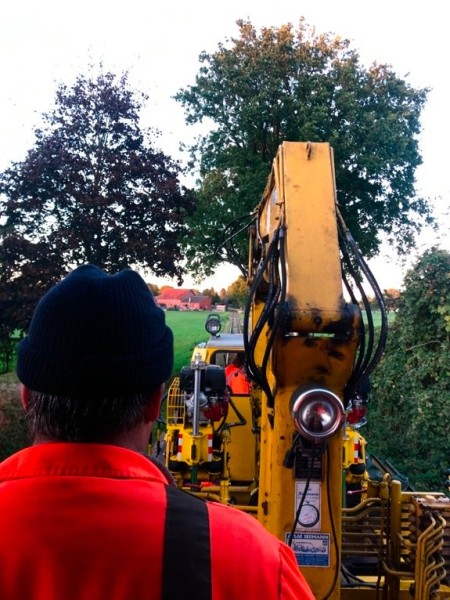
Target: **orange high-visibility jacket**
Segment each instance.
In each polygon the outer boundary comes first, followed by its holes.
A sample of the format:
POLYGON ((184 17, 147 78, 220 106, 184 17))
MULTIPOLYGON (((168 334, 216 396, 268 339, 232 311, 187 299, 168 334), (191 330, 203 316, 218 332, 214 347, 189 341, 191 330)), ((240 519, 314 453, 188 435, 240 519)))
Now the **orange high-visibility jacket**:
POLYGON ((250 384, 249 380, 242 369, 235 365, 231 364, 225 367, 226 381, 227 386, 230 388, 232 394, 250 394, 250 384))
POLYGON ((120 447, 97 444, 46 443, 22 450, 0 464, 0 599, 8 600, 176 600, 177 590, 183 590, 182 600, 297 600, 314 598, 298 568, 292 551, 263 528, 253 517, 218 503, 206 503, 171 486, 164 475, 147 457, 120 447))

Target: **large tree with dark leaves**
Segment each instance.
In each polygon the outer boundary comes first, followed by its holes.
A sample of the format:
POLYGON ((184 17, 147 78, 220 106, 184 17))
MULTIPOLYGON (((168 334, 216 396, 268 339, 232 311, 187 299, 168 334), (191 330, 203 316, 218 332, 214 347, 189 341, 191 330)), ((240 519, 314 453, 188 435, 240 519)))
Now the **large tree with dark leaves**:
POLYGON ((31 307, 43 290, 74 266, 87 261, 112 272, 128 267, 142 268, 159 276, 183 277, 182 256, 179 243, 180 236, 185 230, 185 217, 192 209, 192 197, 179 183, 180 167, 166 155, 156 149, 152 142, 157 132, 140 127, 139 118, 146 97, 131 89, 126 75, 118 77, 110 72, 88 77, 80 76, 72 87, 59 85, 54 110, 44 116, 44 126, 35 131, 35 143, 23 162, 14 164, 0 175, 0 281, 2 288, 2 322, 8 330, 13 325, 26 326, 31 307))
POLYGON ((199 166, 198 209, 191 221, 194 226, 185 241, 191 267, 201 274, 214 263, 214 251, 225 225, 234 218, 251 211, 258 203, 279 144, 285 141, 329 142, 334 149, 338 200, 346 222, 367 258, 376 255, 380 242, 380 232, 385 232, 401 251, 406 252, 412 245, 423 220, 430 220, 430 213, 427 202, 415 193, 415 169, 421 162, 417 137, 420 131, 420 115, 426 99, 428 89, 416 89, 397 76, 389 66, 376 63, 366 69, 347 40, 327 34, 318 36, 302 19, 296 31, 291 25, 263 28, 258 32, 250 22, 238 21, 239 37, 229 39, 212 54, 204 52, 200 55, 200 68, 194 84, 180 91, 176 97, 185 109, 188 123, 205 123, 208 129, 191 148, 193 161, 199 166))

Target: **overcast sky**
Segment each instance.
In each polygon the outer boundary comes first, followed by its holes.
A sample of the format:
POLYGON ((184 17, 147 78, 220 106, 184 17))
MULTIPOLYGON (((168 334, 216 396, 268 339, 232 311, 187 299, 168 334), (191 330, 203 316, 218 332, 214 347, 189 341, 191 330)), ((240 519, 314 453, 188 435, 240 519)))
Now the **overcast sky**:
MULTIPOLYGON (((441 225, 439 235, 442 245, 450 251, 449 216, 450 183, 447 145, 450 138, 448 56, 448 30, 445 1, 435 0, 419 3, 402 0, 381 0, 370 2, 363 0, 226 0, 219 2, 208 0, 168 0, 161 2, 133 0, 80 0, 68 3, 54 0, 16 0, 3 4, 0 13, 0 171, 13 160, 21 160, 33 142, 33 129, 42 113, 51 109, 57 83, 70 82, 79 74, 87 71, 87 64, 102 61, 107 69, 117 73, 129 69, 132 86, 149 94, 148 124, 161 129, 160 147, 169 154, 176 155, 179 142, 189 140, 192 134, 185 124, 183 110, 171 97, 181 88, 193 83, 199 66, 198 57, 202 50, 213 52, 220 42, 237 34, 236 20, 249 18, 256 27, 281 25, 290 22, 296 25, 301 15, 320 32, 330 32, 349 39, 365 64, 375 61, 390 64, 396 73, 414 86, 432 88, 422 119, 421 150, 424 162, 417 172, 418 192, 437 199, 433 203, 441 225)), ((403 271, 389 249, 383 249, 380 258, 371 264, 382 288, 400 286, 403 271)), ((217 288, 228 286, 238 273, 220 270, 220 279, 204 282, 201 287, 212 284, 217 288)), ((429 246, 433 239, 428 232, 420 239, 420 251, 429 246)))

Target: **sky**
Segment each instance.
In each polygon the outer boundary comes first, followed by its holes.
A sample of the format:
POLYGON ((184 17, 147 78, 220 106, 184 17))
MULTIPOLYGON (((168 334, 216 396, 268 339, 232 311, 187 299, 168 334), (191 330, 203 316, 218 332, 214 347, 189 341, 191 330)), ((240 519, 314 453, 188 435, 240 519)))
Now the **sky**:
MULTIPOLYGON (((427 104, 423 112, 420 145, 423 163, 416 172, 418 192, 431 199, 440 226, 437 235, 426 230, 418 242, 418 253, 422 252, 436 242, 450 251, 450 187, 447 142, 450 138, 448 56, 446 3, 438 0, 412 4, 410 0, 343 0, 339 2, 332 0, 228 0, 221 2, 202 0, 153 2, 138 0, 79 0, 75 3, 57 0, 17 0, 3 4, 0 13, 0 171, 13 161, 22 160, 34 141, 33 129, 39 124, 41 114, 51 110, 57 84, 72 82, 77 75, 88 72, 88 65, 102 62, 107 70, 118 73, 129 70, 131 86, 148 94, 150 99, 143 124, 156 127, 162 132, 158 141, 160 148, 173 157, 183 159, 178 150, 180 141, 189 142, 195 133, 185 123, 183 108, 172 98, 178 90, 194 83, 199 66, 198 56, 203 50, 214 52, 220 43, 238 34, 237 19, 249 19, 256 28, 291 23, 296 26, 301 16, 320 33, 329 32, 348 39, 366 66, 375 62, 390 64, 395 73, 413 86, 430 88, 427 104)), ((387 244, 370 266, 382 289, 401 286, 404 273, 414 263, 415 255, 402 264, 387 244)), ((204 281, 198 287, 226 288, 239 275, 237 270, 226 266, 219 269, 215 277, 204 281)), ((195 284, 188 277, 185 287, 195 284)), ((150 280, 159 284, 164 283, 151 276, 150 280)))

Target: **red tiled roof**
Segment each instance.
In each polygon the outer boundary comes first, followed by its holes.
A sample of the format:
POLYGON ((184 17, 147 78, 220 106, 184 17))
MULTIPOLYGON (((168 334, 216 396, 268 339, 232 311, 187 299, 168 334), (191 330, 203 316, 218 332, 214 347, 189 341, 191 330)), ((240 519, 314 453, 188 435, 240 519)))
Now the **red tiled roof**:
POLYGON ((180 299, 187 295, 194 295, 193 291, 189 289, 184 289, 166 288, 162 293, 157 296, 158 300, 167 299, 180 299))

